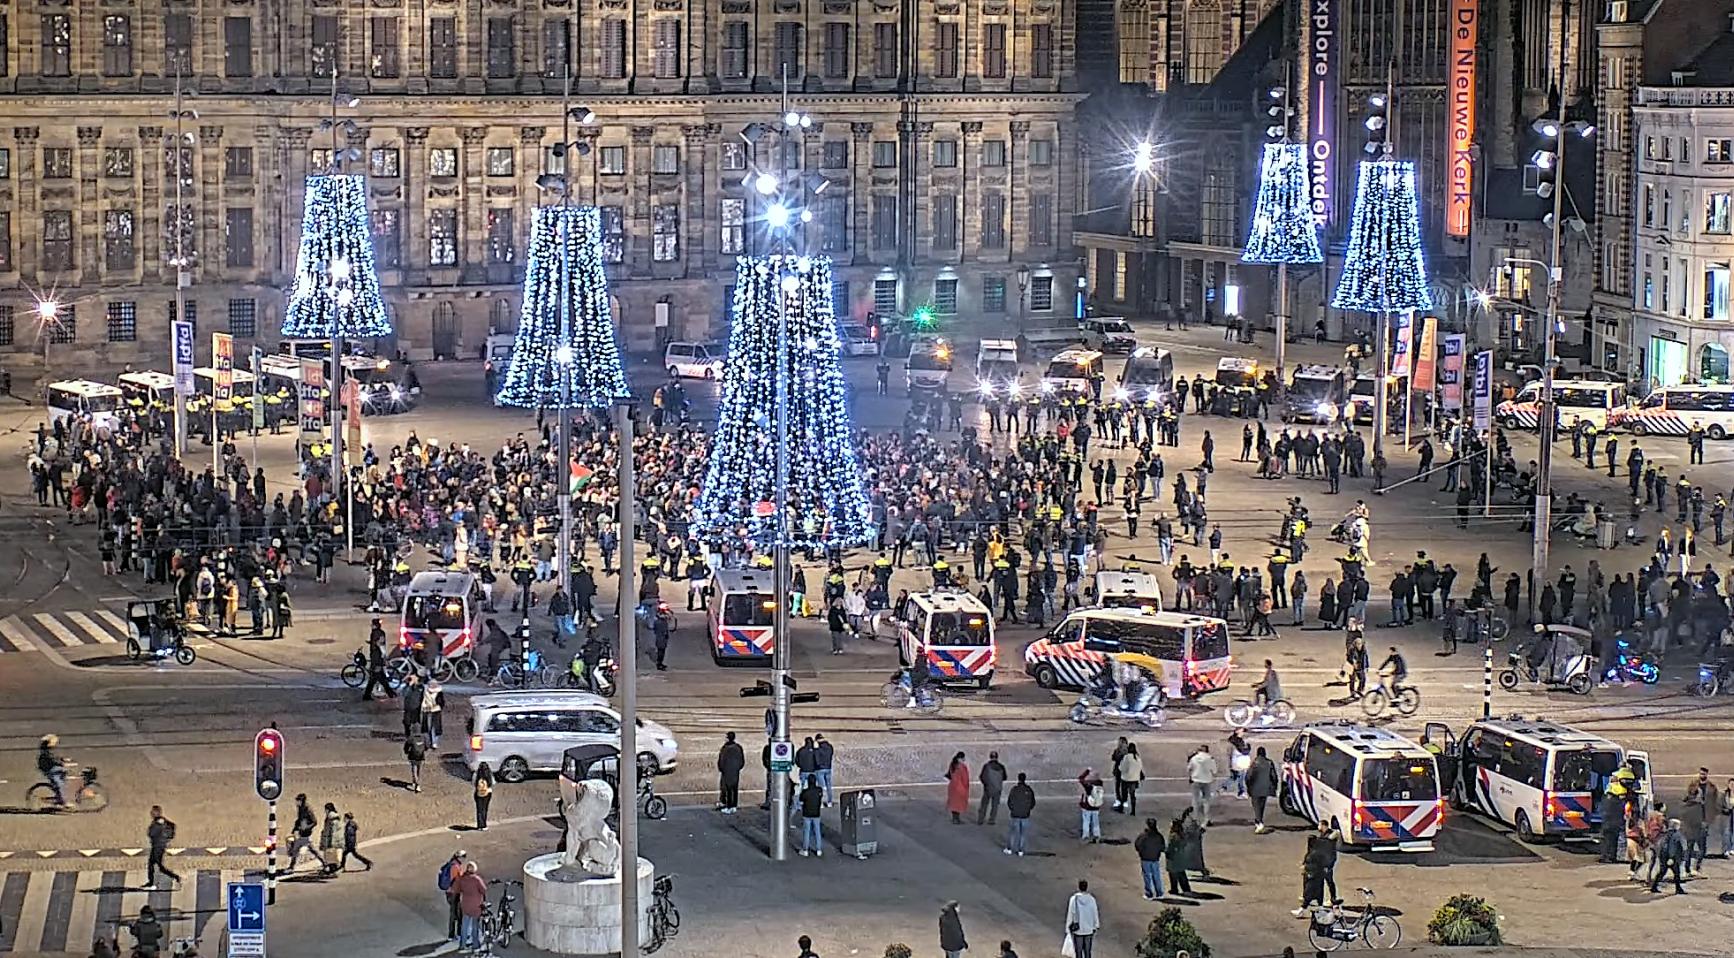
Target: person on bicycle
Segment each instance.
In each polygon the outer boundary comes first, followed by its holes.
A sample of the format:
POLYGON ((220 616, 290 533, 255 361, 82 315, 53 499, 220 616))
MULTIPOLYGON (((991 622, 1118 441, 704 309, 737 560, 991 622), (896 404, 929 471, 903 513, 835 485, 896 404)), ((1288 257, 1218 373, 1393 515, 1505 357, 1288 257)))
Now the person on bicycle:
POLYGON ((144 904, 141 908, 138 919, 127 926, 135 939, 134 954, 143 958, 155 958, 160 953, 164 934, 164 930, 158 920, 152 907, 144 904))
POLYGON ((56 803, 62 806, 68 805, 65 795, 66 773, 65 762, 57 751, 59 739, 57 735, 49 734, 40 739, 37 765, 53 792, 56 803))
POLYGON ((1381 682, 1380 689, 1394 699, 1403 688, 1407 675, 1406 661, 1396 646, 1391 646, 1387 658, 1380 664, 1379 673, 1381 682))
POLYGON ((1264 663, 1264 674, 1260 681, 1253 686, 1254 695, 1253 700, 1255 705, 1266 707, 1282 698, 1280 681, 1272 660, 1266 659, 1264 663))

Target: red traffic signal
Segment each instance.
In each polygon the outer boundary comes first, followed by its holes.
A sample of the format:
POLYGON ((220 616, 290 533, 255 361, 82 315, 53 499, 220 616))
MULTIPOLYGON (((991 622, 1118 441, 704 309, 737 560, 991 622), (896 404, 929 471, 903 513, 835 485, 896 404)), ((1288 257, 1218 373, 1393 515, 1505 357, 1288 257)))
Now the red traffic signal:
POLYGON ((267 728, 258 732, 255 738, 255 790, 260 798, 267 801, 276 801, 283 792, 283 737, 281 732, 274 728, 267 728))

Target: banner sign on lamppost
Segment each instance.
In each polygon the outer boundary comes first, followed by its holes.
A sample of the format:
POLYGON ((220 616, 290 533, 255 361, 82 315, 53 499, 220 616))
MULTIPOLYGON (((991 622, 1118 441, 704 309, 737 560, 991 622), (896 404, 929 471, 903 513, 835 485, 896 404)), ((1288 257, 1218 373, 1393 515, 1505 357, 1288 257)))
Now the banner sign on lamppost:
POLYGON ((299 429, 301 442, 306 443, 317 441, 324 435, 326 420, 326 386, 323 360, 316 358, 302 358, 300 362, 299 407, 299 429))
POLYGON ((1447 413, 1459 413, 1463 407, 1463 377, 1466 342, 1466 335, 1461 333, 1448 333, 1441 338, 1442 346, 1439 374, 1439 383, 1441 390, 1441 407, 1447 413))
POLYGON ((194 377, 195 357, 195 331, 192 322, 178 320, 171 323, 172 358, 172 371, 175 393, 183 397, 192 395, 195 391, 194 377))
POLYGON ((1493 388, 1493 352, 1483 351, 1476 354, 1472 389, 1473 405, 1473 428, 1476 433, 1482 433, 1490 429, 1493 388))
POLYGON ((1436 321, 1433 316, 1419 317, 1419 335, 1415 337, 1412 364, 1413 372, 1412 391, 1431 392, 1435 385, 1435 331, 1436 321))
POLYGON ((233 401, 233 336, 225 333, 213 333, 212 338, 213 349, 214 383, 214 402, 218 404, 233 401))

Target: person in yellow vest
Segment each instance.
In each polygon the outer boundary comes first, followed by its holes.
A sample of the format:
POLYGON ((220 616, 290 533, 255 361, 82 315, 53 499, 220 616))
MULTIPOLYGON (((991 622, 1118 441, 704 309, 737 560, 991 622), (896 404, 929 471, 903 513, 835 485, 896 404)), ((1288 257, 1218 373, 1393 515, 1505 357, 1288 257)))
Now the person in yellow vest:
POLYGON ((938 558, 931 567, 933 585, 935 589, 945 588, 951 584, 950 565, 942 558, 938 558))

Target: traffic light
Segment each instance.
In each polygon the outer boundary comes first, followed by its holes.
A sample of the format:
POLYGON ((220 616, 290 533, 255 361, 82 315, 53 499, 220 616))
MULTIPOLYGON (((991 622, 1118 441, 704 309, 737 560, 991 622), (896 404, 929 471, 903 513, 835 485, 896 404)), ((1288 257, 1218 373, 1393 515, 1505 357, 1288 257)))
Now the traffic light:
POLYGON ((258 732, 255 738, 255 790, 259 797, 267 801, 276 801, 283 792, 283 736, 276 728, 267 728, 258 732))

